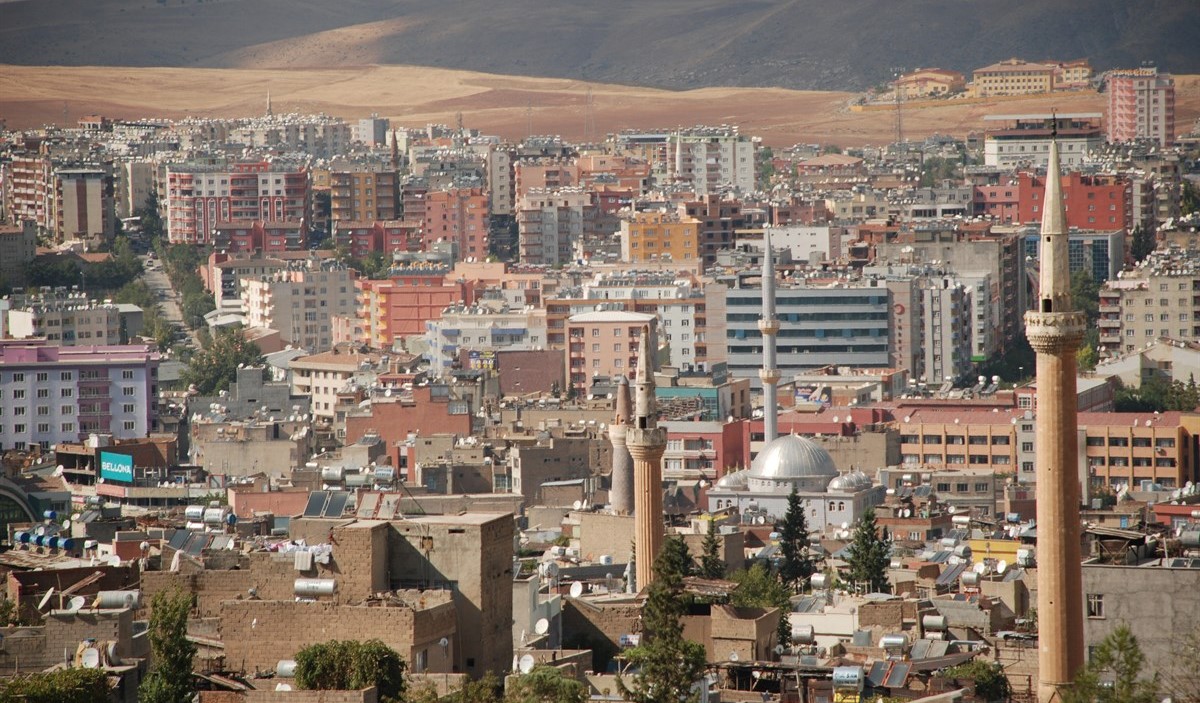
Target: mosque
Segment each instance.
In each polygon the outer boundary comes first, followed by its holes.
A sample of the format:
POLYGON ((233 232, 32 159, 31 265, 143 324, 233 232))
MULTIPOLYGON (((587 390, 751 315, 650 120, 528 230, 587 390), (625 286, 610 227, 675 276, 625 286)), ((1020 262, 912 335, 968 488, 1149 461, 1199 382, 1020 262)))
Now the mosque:
POLYGON ((795 488, 805 508, 808 528, 816 534, 851 525, 869 508, 885 502, 886 490, 861 471, 841 473, 828 452, 812 440, 792 434, 778 436, 777 384, 781 376, 775 366, 775 338, 779 328, 775 315, 775 277, 769 230, 766 235, 763 269, 763 314, 759 326, 763 336, 763 368, 760 372, 764 396, 764 432, 767 443, 754 459, 749 469, 724 475, 707 493, 708 511, 736 508, 744 523, 774 524, 786 515, 788 497, 795 488))

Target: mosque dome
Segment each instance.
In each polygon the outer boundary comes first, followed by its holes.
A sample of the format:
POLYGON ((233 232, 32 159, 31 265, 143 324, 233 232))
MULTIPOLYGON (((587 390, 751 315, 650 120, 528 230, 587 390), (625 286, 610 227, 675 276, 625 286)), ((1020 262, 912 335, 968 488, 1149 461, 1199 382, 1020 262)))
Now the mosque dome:
POLYGON ((715 484, 715 488, 725 490, 740 489, 746 487, 747 483, 746 471, 735 471, 726 474, 719 479, 715 484))
POLYGON ((836 476, 828 484, 828 491, 835 492, 852 493, 870 488, 872 484, 871 479, 863 472, 859 470, 855 470, 848 473, 836 476))
POLYGON ((750 478, 768 481, 785 482, 819 478, 827 480, 838 476, 838 471, 830 454, 813 441, 796 435, 784 435, 775 439, 756 455, 750 470, 750 478))

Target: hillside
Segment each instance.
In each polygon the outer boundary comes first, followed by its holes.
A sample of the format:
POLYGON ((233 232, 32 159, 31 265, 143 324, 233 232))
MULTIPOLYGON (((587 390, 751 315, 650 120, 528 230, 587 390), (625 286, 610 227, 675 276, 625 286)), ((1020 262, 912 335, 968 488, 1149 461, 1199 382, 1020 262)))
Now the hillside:
POLYGON ((1200 17, 1195 0, 1015 0, 1000 4, 978 0, 664 0, 527 0, 431 2, 424 0, 23 0, 0 3, 0 64, 257 68, 325 68, 381 64, 425 66, 680 89, 708 86, 771 86, 804 89, 858 90, 886 80, 892 67, 938 65, 965 71, 1014 55, 1037 60, 1089 57, 1097 67, 1135 66, 1148 59, 1175 73, 1200 73, 1200 17))

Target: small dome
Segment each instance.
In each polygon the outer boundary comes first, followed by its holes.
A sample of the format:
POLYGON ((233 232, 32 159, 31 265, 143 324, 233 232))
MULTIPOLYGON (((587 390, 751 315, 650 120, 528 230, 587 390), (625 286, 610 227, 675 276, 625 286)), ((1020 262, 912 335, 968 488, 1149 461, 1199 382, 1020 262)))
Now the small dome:
POLYGON ((719 479, 715 484, 715 488, 724 490, 739 489, 746 487, 747 483, 746 471, 735 471, 726 474, 719 479))
POLYGON ((852 492, 854 489, 853 480, 850 475, 839 475, 829 482, 827 487, 829 491, 848 492, 852 492))
POLYGON ((839 475, 832 458, 828 452, 811 440, 795 435, 784 435, 771 442, 754 459, 750 472, 752 478, 775 481, 789 481, 814 478, 832 478, 839 475))

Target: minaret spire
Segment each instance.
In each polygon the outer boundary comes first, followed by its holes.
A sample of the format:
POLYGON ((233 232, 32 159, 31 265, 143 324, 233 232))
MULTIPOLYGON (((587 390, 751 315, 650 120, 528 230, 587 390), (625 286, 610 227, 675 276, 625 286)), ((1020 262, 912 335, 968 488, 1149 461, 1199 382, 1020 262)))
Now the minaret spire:
POLYGON ((267 91, 266 110, 266 116, 269 117, 273 116, 273 112, 271 96, 269 87, 267 91))
POLYGON ((1086 330, 1086 316, 1073 310, 1068 262, 1068 237, 1062 193, 1058 144, 1051 140, 1041 233, 1038 306, 1025 314, 1027 338, 1037 355, 1036 478, 1039 650, 1038 699, 1040 703, 1059 701, 1084 664, 1084 648, 1080 528, 1080 499, 1076 373, 1078 348, 1086 330))
POLYGON ((626 444, 634 463, 634 502, 636 579, 639 592, 653 581, 653 564, 663 544, 664 534, 661 460, 666 447, 666 431, 657 426, 657 410, 655 400, 654 365, 654 347, 651 343, 652 329, 647 325, 642 328, 639 344, 639 353, 635 381, 636 390, 633 422, 626 432, 626 444))
POLYGON ((613 451, 610 493, 610 507, 615 514, 631 514, 634 509, 634 490, 633 459, 626 445, 627 431, 631 423, 633 411, 628 378, 622 374, 619 380, 616 394, 615 415, 608 432, 613 451))
POLYGON ((775 307, 775 271, 771 238, 771 227, 764 226, 764 254, 762 266, 762 315, 759 324, 763 348, 763 366, 759 373, 763 386, 763 412, 764 444, 769 443, 778 436, 778 411, 777 384, 781 377, 776 364, 776 337, 779 330, 775 307))

